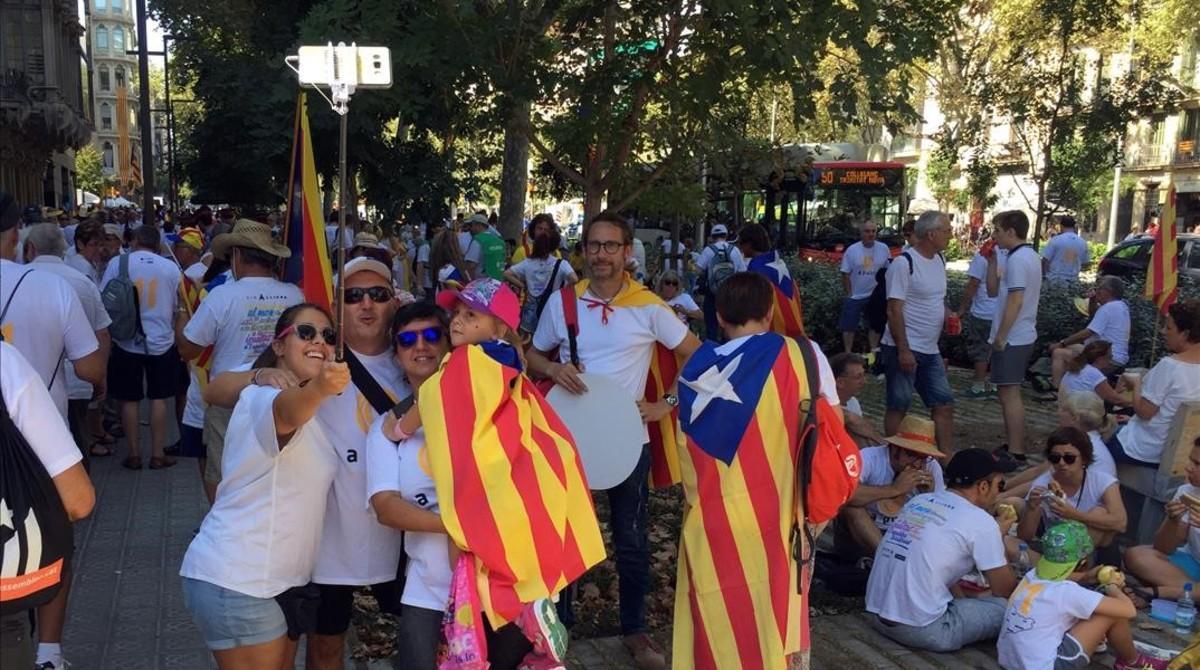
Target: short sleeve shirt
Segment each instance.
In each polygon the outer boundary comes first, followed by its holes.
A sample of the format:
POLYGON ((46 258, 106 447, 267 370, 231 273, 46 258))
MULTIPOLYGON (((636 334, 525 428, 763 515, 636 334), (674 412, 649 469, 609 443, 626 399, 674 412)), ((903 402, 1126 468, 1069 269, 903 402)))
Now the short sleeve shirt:
POLYGON ((1158 463, 1167 440, 1171 424, 1181 405, 1186 402, 1200 401, 1200 364, 1183 362, 1173 356, 1166 356, 1147 372, 1142 381, 1142 397, 1158 406, 1159 410, 1152 418, 1146 419, 1134 415, 1117 435, 1123 449, 1128 456, 1145 462, 1158 463))
POLYGON ((1104 598, 1102 594, 1070 580, 1040 580, 1032 570, 1021 581, 1010 597, 997 643, 998 658, 1001 668, 1028 670, 1055 668, 1058 648, 1065 634, 1079 621, 1089 619, 1104 598))
POLYGON ((82 460, 82 456, 61 414, 46 388, 45 383, 39 374, 16 348, 6 342, 0 342, 0 390, 12 420, 52 479, 82 460))
MULTIPOLYGON (((116 345, 128 352, 141 354, 160 355, 168 351, 174 344, 174 319, 182 273, 174 262, 147 250, 137 250, 128 254, 128 273, 137 290, 142 329, 145 334, 145 346, 136 338, 128 340, 114 340, 116 345)), ((101 290, 111 281, 118 276, 121 260, 120 255, 110 260, 101 283, 101 290)))
MULTIPOLYGON (((1116 478, 1101 471, 1088 468, 1082 488, 1076 493, 1067 495, 1067 502, 1080 511, 1086 513, 1102 505, 1103 494, 1111 487, 1118 484, 1116 478)), ((1035 487, 1047 487, 1052 479, 1052 471, 1046 471, 1031 483, 1031 489, 1035 487)), ((1054 513, 1045 505, 1043 511, 1043 519, 1047 527, 1064 520, 1054 513)), ((1029 499, 1028 492, 1025 500, 1029 499)))
POLYGON ((512 266, 510 270, 522 280, 530 297, 536 298, 542 295, 547 289, 556 290, 569 283, 573 283, 576 277, 573 269, 566 260, 549 256, 545 258, 527 257, 512 266), (558 271, 554 279, 554 286, 549 286, 551 276, 555 274, 553 268, 558 265, 558 271))
MULTIPOLYGON (((1188 532, 1185 548, 1195 560, 1200 561, 1200 528, 1191 525, 1188 532)), ((1200 487, 1195 486, 1185 482, 1178 489, 1173 500, 1180 500, 1185 493, 1196 498, 1200 498, 1200 487)))
POLYGON ((1107 381, 1106 376, 1099 370, 1092 365, 1088 364, 1077 373, 1068 371, 1064 374, 1060 382, 1060 390, 1067 392, 1090 391, 1094 392, 1097 385, 1107 381))
POLYGON ((1114 363, 1118 365, 1125 365, 1128 361, 1128 353, 1131 328, 1131 318, 1127 303, 1122 300, 1112 300, 1098 307, 1086 329, 1095 334, 1086 339, 1086 343, 1100 340, 1110 342, 1112 346, 1112 358, 1114 363))
MULTIPOLYGON (((947 281, 945 262, 940 255, 927 258, 915 250, 907 252, 908 261, 903 255, 891 261, 886 274, 887 299, 904 301, 902 310, 909 347, 912 351, 925 354, 939 354, 938 342, 945 318, 945 300, 947 281)), ((885 329, 882 344, 896 346, 889 324, 885 329)))
MULTIPOLYGON (((894 482, 896 474, 890 462, 888 445, 880 445, 861 449, 862 467, 859 484, 876 487, 890 486, 894 482)), ((926 466, 933 478, 933 492, 945 491, 943 471, 941 465, 936 459, 931 458, 926 461, 926 466)), ((871 503, 866 507, 880 530, 886 530, 896 518, 881 514, 876 503, 871 503)), ((909 497, 920 494, 915 489, 909 497)))
POLYGON ((276 321, 286 308, 303 301, 303 295, 296 285, 265 277, 247 277, 212 288, 183 331, 185 339, 199 346, 214 346, 211 372, 212 376, 252 362, 272 342, 276 321))
POLYGON ((1004 266, 998 293, 995 316, 992 320, 989 342, 993 342, 1001 325, 1009 294, 1022 291, 1024 296, 1019 312, 1007 335, 1006 345, 1019 346, 1033 344, 1037 338, 1036 324, 1042 277, 1041 262, 1036 252, 1029 246, 1023 245, 1009 251, 1007 258, 1000 261, 1004 266))
MULTIPOLYGON (((75 291, 87 320, 94 332, 105 329, 111 324, 111 320, 105 308, 98 288, 91 279, 69 265, 64 260, 54 256, 43 255, 34 259, 29 266, 55 274, 68 282, 75 291)), ((67 383, 68 399, 77 400, 90 400, 93 393, 92 385, 79 379, 75 374, 73 364, 66 360, 63 364, 67 383)))
POLYGON ((861 242, 854 242, 844 252, 840 268, 841 273, 849 276, 850 282, 850 298, 856 300, 867 299, 874 290, 876 283, 875 275, 879 269, 885 267, 890 257, 889 249, 886 244, 875 241, 869 249, 861 242))
POLYGON ((979 286, 972 301, 970 312, 975 318, 990 321, 996 317, 996 298, 988 295, 986 287, 987 269, 987 259, 981 254, 976 252, 970 262, 967 272, 968 277, 975 279, 979 282, 979 286))
POLYGON ((1058 234, 1051 238, 1042 250, 1042 257, 1048 261, 1047 278, 1057 281, 1064 280, 1077 280, 1082 267, 1090 263, 1088 247, 1086 241, 1073 231, 1058 234))

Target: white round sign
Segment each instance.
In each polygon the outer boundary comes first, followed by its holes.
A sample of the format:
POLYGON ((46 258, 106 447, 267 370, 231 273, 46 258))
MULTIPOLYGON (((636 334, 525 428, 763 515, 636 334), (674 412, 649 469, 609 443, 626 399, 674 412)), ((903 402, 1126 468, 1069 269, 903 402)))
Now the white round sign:
POLYGON ((609 378, 601 375, 584 373, 579 376, 588 389, 583 395, 575 395, 556 384, 545 397, 573 435, 589 485, 592 490, 602 490, 612 488, 624 482, 637 466, 645 439, 645 430, 634 398, 623 388, 609 378))

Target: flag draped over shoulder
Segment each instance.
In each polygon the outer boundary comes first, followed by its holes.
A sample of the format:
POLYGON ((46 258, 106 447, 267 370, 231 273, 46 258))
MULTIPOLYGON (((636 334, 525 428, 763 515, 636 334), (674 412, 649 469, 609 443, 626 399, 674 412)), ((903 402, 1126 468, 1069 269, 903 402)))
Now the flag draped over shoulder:
POLYGON ((756 256, 748 263, 748 270, 762 275, 768 278, 774 287, 774 314, 772 324, 772 331, 790 337, 804 336, 803 316, 799 288, 790 276, 790 272, 778 251, 773 250, 756 256))
MULTIPOLYGON (((200 285, 184 274, 179 286, 180 301, 186 311, 189 318, 193 317, 202 300, 208 293, 207 287, 200 285)), ((195 371, 201 393, 207 385, 211 368, 214 345, 209 345, 193 360, 188 362, 189 367, 195 371)))
POLYGON ((586 479, 570 432, 530 381, 514 369, 492 359, 477 345, 457 347, 443 362, 441 369, 424 383, 418 402, 442 519, 452 540, 475 556, 480 599, 494 629, 516 618, 523 604, 555 594, 606 556, 586 479))
POLYGON ((291 255, 285 262, 282 280, 300 286, 306 301, 328 308, 332 305, 332 270, 325 239, 321 199, 317 179, 307 112, 306 94, 301 92, 297 101, 294 135, 288 191, 288 201, 282 238, 284 243, 291 251, 291 255))
POLYGON ((797 567, 791 551, 790 533, 797 514, 796 475, 800 449, 801 401, 809 397, 803 357, 795 340, 767 332, 721 348, 709 341, 694 353, 679 376, 681 432, 687 439, 681 458, 686 505, 681 533, 674 619, 673 662, 675 668, 720 669, 760 668, 786 669, 788 656, 808 647, 806 596, 797 593, 797 567))
POLYGON ((1160 313, 1164 313, 1177 300, 1178 268, 1178 254, 1176 220, 1176 188, 1172 181, 1167 191, 1165 204, 1161 213, 1159 226, 1155 236, 1145 289, 1145 297, 1156 304, 1160 313))
MULTIPOLYGON (((680 482, 678 423, 678 411, 676 407, 659 421, 647 424, 651 454, 650 483, 653 488, 665 488, 680 482)), ((658 342, 651 360, 644 399, 650 402, 657 402, 670 388, 678 373, 679 362, 674 352, 658 342)), ((664 309, 671 311, 662 298, 627 274, 624 288, 607 304, 614 308, 626 308, 659 305, 664 309)), ((575 284, 576 298, 583 298, 591 281, 584 279, 575 284)))

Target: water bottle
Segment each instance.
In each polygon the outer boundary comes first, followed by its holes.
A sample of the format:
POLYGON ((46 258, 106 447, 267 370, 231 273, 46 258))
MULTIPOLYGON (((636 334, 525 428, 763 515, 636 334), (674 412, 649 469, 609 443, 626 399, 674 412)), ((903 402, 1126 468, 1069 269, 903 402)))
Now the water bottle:
POLYGON ((1024 542, 1019 543, 1019 553, 1014 568, 1019 578, 1023 576, 1030 571, 1032 567, 1030 562, 1029 553, 1029 546, 1024 542))
POLYGON ((1196 616, 1196 608, 1192 597, 1193 589, 1192 583, 1185 584, 1183 593, 1177 602, 1175 618, 1174 621, 1177 634, 1185 637, 1190 636, 1196 616))

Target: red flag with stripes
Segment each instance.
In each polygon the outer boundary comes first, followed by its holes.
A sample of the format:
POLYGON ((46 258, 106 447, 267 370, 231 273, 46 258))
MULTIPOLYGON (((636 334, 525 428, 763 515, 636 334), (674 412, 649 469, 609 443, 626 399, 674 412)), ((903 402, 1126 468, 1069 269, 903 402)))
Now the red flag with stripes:
POLYGON ((1173 181, 1168 188, 1158 228, 1155 234, 1150 263, 1148 267, 1145 294, 1146 298, 1154 302, 1160 312, 1165 314, 1167 310, 1177 299, 1178 270, 1178 248, 1176 224, 1176 189, 1173 181))

